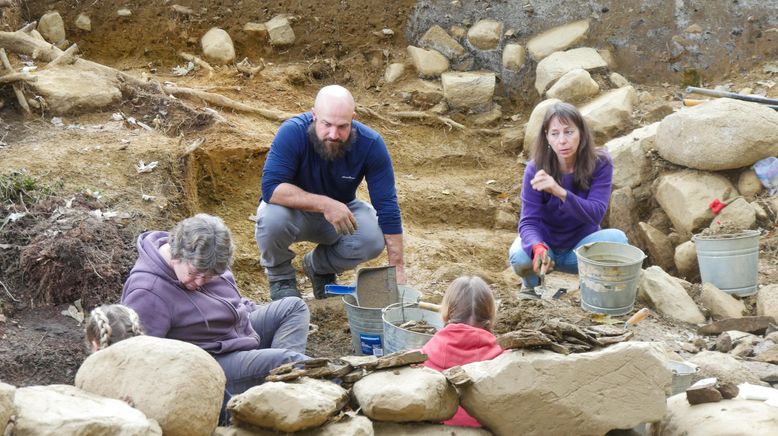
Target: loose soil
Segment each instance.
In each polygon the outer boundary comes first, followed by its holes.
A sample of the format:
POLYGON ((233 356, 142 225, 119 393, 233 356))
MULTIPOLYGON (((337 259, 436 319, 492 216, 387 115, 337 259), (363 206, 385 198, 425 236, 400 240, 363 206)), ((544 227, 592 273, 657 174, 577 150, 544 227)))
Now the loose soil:
MULTIPOLYGON (((109 111, 62 117, 63 126, 54 125, 48 115, 25 120, 20 117, 9 86, 0 89, 6 105, 0 111, 0 175, 23 169, 55 193, 32 204, 0 203, 0 218, 12 212, 28 214, 0 229, 0 304, 0 380, 19 386, 71 382, 85 356, 82 329, 77 320, 62 314, 79 298, 87 311, 96 305, 118 301, 122 283, 135 259, 134 239, 144 230, 171 228, 175 222, 197 211, 222 216, 231 229, 236 243, 234 271, 242 294, 259 301, 268 301, 267 281, 258 263, 253 217, 258 200, 261 169, 278 123, 255 116, 218 110, 227 122, 209 123, 139 94, 109 111), (148 131, 112 117, 115 111, 151 125, 154 119, 162 119, 159 130, 148 131), (140 161, 158 163, 151 172, 139 173, 135 170, 140 161)), ((142 77, 205 89, 234 99, 290 112, 308 111, 320 86, 337 82, 351 89, 359 103, 377 111, 414 110, 403 90, 415 86, 410 74, 397 85, 385 86, 380 79, 387 63, 405 57, 407 21, 415 2, 348 2, 332 0, 276 2, 220 1, 218 8, 205 1, 185 2, 198 13, 190 17, 177 16, 159 2, 135 1, 131 18, 118 18, 115 11, 127 3, 115 0, 99 2, 27 1, 20 17, 5 15, 2 22, 10 29, 51 9, 59 10, 68 24, 84 9, 92 16, 92 33, 69 29, 68 38, 79 44, 84 57, 142 77), (175 78, 170 69, 185 62, 175 54, 180 50, 199 53, 199 37, 214 24, 228 30, 235 40, 236 51, 257 65, 262 57, 268 67, 255 77, 247 77, 228 67, 218 68, 212 78, 202 71, 175 78), (263 22, 281 12, 296 17, 297 44, 281 53, 240 31, 245 21, 263 22), (379 35, 385 27, 394 30, 393 38, 379 35)), ((520 181, 526 159, 519 148, 502 143, 500 135, 408 122, 396 125, 371 117, 364 120, 386 139, 396 170, 397 189, 404 220, 407 271, 410 284, 423 291, 425 300, 438 304, 447 285, 461 274, 478 274, 490 283, 500 303, 496 333, 539 326, 548 318, 584 325, 595 322, 590 314, 581 310, 576 278, 553 272, 549 284, 570 290, 559 300, 529 301, 517 299, 519 281, 506 265, 507 250, 515 236, 515 223, 498 224, 499 210, 518 217, 520 181)), ((313 357, 335 357, 353 353, 347 319, 340 299, 314 300, 301 272, 299 278, 313 316, 308 352, 313 357)), ((651 123, 675 108, 682 88, 680 77, 676 84, 636 83, 640 98, 635 119, 640 124, 651 123)), ((694 336, 690 328, 655 315, 635 327, 635 339, 664 342, 677 352, 688 352, 694 336)), ((503 90, 495 98, 505 114, 491 130, 522 128, 535 101, 516 100, 503 90)), ((775 283, 778 276, 778 235, 769 229, 760 242, 759 282, 775 283)), ((742 75, 718 78, 712 85, 728 83, 735 90, 773 78, 760 65, 742 75)), ((655 204, 642 204, 641 215, 646 221, 655 204)), ((353 270, 338 277, 340 283, 354 282, 353 270)), ((298 244, 292 247, 300 255, 311 248, 311 244, 298 244)), ((385 254, 364 266, 385 265, 385 254)), ((651 64, 662 60, 648 57, 642 60, 651 64)), ((293 265, 302 272, 299 255, 293 265)), ((766 90, 775 98, 778 87, 766 90)))

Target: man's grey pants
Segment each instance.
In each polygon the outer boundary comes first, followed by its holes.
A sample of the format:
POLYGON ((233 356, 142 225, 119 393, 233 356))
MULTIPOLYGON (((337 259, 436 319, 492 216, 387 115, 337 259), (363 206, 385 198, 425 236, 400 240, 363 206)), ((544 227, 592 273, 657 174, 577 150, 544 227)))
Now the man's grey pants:
POLYGON ((264 267, 269 282, 295 278, 295 270, 290 263, 296 254, 289 248, 293 242, 308 241, 319 244, 313 252, 313 268, 316 274, 338 273, 354 268, 362 262, 375 258, 383 251, 385 245, 383 234, 378 224, 376 212, 371 205, 363 201, 356 199, 347 204, 357 221, 357 231, 352 235, 338 235, 333 225, 327 221, 321 213, 303 211, 273 204, 261 202, 257 210, 257 218, 255 232, 256 241, 261 254, 260 263, 264 267))

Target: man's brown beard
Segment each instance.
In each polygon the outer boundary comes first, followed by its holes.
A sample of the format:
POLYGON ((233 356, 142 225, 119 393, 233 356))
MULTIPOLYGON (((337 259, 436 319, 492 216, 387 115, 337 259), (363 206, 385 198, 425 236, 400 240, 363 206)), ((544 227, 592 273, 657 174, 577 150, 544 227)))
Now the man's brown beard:
POLYGON ((353 144, 356 140, 356 132, 353 126, 347 139, 342 142, 334 142, 331 147, 329 147, 317 137, 315 129, 315 121, 309 125, 307 130, 308 138, 313 145, 315 151, 320 157, 326 160, 333 161, 343 157, 350 149, 353 144))

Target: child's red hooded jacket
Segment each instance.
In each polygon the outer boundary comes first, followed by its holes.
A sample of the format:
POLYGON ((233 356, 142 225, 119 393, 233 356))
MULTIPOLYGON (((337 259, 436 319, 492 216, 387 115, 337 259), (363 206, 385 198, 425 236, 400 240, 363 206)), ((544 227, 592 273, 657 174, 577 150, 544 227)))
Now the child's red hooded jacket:
MULTIPOLYGON (((422 348, 422 352, 429 356, 424 366, 440 371, 456 366, 480 361, 491 360, 505 351, 497 344, 494 334, 484 329, 464 324, 449 324, 434 335, 422 348)), ((481 427, 480 423, 470 415, 460 406, 453 418, 443 422, 446 425, 476 427, 481 427)))

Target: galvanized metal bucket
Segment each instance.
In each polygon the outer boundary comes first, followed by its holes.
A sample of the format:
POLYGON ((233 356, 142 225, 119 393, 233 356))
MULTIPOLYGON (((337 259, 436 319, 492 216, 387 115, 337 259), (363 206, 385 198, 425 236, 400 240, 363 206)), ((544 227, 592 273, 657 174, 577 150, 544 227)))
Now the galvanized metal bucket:
POLYGON ((588 311, 618 316, 626 314, 633 310, 642 263, 646 256, 639 248, 626 244, 610 242, 594 242, 580 247, 575 251, 577 256, 581 295, 581 307, 588 311))
POLYGON ((675 395, 684 391, 691 386, 695 374, 699 372, 700 368, 696 365, 692 363, 684 361, 667 361, 666 365, 672 372, 672 391, 671 395, 675 395))
POLYGON ((384 352, 389 353, 407 350, 419 349, 431 339, 433 335, 419 332, 414 332, 398 326, 408 321, 424 321, 439 330, 445 326, 440 315, 437 311, 419 308, 417 304, 413 303, 397 303, 387 306, 383 311, 383 320, 384 352))
MULTIPOLYGON (((348 320, 352 338, 352 344, 357 355, 371 355, 382 356, 384 352, 382 308, 367 308, 359 306, 354 295, 345 295, 342 299, 348 320)), ((418 302, 421 297, 421 292, 413 288, 405 286, 400 286, 399 289, 401 301, 412 303, 418 302)))
POLYGON ((711 283, 724 292, 740 296, 748 296, 757 293, 759 245, 760 230, 746 230, 736 234, 703 236, 699 234, 693 236, 691 240, 695 243, 702 282, 711 283))

